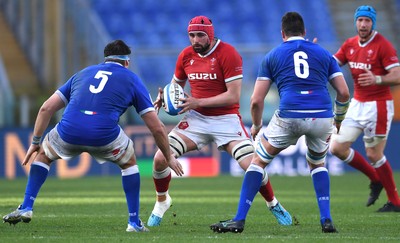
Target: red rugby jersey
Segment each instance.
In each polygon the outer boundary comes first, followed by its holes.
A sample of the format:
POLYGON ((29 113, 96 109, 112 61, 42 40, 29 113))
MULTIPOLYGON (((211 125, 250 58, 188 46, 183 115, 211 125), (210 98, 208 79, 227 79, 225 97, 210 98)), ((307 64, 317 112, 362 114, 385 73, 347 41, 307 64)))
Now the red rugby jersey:
MULTIPOLYGON (((188 80, 190 85, 192 96, 196 98, 206 98, 215 96, 227 91, 226 83, 234 81, 243 78, 242 58, 235 48, 227 43, 218 40, 216 44, 210 52, 203 56, 195 52, 191 46, 186 47, 179 55, 177 61, 174 75, 174 79, 178 82, 188 80)), ((239 103, 233 105, 221 107, 200 107, 195 110, 203 115, 212 116, 231 114, 239 114, 239 103)))
POLYGON ((340 65, 349 64, 354 83, 354 98, 362 102, 378 100, 391 100, 392 96, 390 90, 390 86, 384 85, 360 86, 357 81, 359 75, 365 72, 364 68, 368 69, 375 75, 383 75, 387 74, 389 69, 395 66, 399 66, 399 62, 396 51, 390 42, 376 31, 372 38, 367 42, 363 44, 358 43, 359 37, 355 36, 346 40, 334 56, 338 60, 340 65))

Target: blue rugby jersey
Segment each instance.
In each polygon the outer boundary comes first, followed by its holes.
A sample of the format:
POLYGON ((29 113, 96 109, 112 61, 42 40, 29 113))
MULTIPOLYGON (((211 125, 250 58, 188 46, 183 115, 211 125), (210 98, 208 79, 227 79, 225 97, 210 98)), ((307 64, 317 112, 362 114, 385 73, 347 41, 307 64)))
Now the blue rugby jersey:
POLYGON ((87 67, 74 75, 62 86, 56 91, 67 105, 61 120, 58 124, 57 129, 62 139, 69 143, 78 145, 99 146, 105 145, 113 141, 118 136, 120 129, 118 124, 119 118, 126 110, 129 107, 133 105, 140 116, 154 109, 151 98, 147 89, 139 77, 130 70, 115 62, 107 62, 87 67))
POLYGON ((316 118, 329 117, 333 117, 332 103, 327 84, 333 78, 340 75, 343 75, 339 66, 331 54, 317 44, 305 40, 301 37, 292 37, 267 53, 259 67, 257 80, 270 80, 276 84, 279 92, 280 97, 279 116, 285 118, 304 118, 311 117, 316 118))

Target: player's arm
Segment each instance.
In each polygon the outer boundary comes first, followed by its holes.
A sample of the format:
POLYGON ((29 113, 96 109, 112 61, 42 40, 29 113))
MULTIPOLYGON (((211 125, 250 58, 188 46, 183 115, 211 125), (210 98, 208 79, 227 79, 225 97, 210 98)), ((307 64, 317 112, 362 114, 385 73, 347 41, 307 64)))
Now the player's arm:
POLYGON ((35 122, 33 136, 41 137, 48 126, 51 118, 58 110, 62 109, 65 105, 64 101, 62 100, 58 94, 55 93, 51 96, 44 102, 39 111, 35 122))
POLYGON ((269 90, 271 85, 271 81, 269 80, 257 80, 255 84, 253 93, 251 97, 250 112, 251 112, 252 122, 253 124, 251 128, 251 134, 253 138, 254 139, 260 130, 262 126, 262 116, 264 108, 264 100, 269 90))
POLYGON ((153 136, 156 144, 166 159, 168 165, 178 176, 182 176, 184 173, 181 165, 176 159, 171 152, 168 138, 166 130, 164 125, 159 119, 155 111, 149 111, 141 116, 144 122, 149 129, 153 136))
POLYGON ((360 86, 381 85, 399 85, 400 83, 400 66, 397 66, 390 69, 389 69, 387 74, 382 76, 378 75, 374 75, 370 70, 366 69, 364 69, 365 72, 359 75, 358 82, 360 86))
POLYGON ((29 162, 32 155, 39 150, 40 146, 40 142, 44 132, 48 126, 51 119, 54 114, 65 106, 65 104, 58 94, 55 93, 47 99, 40 108, 35 122, 33 134, 33 139, 31 144, 23 161, 22 160, 22 165, 26 165, 29 162))
POLYGON ((227 106, 239 103, 240 99, 242 79, 240 78, 227 83, 226 84, 227 90, 220 94, 212 97, 204 98, 195 98, 186 93, 186 98, 183 98, 184 103, 179 106, 183 108, 180 113, 183 113, 189 110, 198 108, 199 107, 220 107, 227 106))
POLYGON ((349 106, 350 93, 346 82, 343 76, 344 75, 338 75, 330 80, 330 85, 334 88, 336 92, 336 96, 334 106, 334 117, 335 125, 337 129, 337 133, 339 131, 341 123, 345 117, 346 114, 349 106))

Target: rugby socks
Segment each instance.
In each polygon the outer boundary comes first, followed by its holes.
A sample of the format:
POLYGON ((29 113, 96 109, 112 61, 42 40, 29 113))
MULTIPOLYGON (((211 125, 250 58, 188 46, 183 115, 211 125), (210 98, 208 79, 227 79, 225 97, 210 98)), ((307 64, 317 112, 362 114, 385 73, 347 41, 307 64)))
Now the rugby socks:
POLYGON ((129 217, 129 222, 134 223, 139 226, 139 207, 140 185, 140 177, 139 170, 137 165, 134 165, 134 166, 121 170, 122 178, 122 183, 123 189, 125 193, 128 209, 129 217))
POLYGON ((261 194, 266 201, 267 202, 272 202, 274 199, 274 194, 272 186, 269 180, 268 181, 266 185, 262 185, 259 189, 260 194, 261 194))
POLYGON ((264 172, 263 168, 257 165, 251 164, 246 171, 243 181, 241 190, 239 203, 236 216, 233 220, 237 221, 238 220, 245 220, 248 212, 250 208, 255 196, 259 190, 263 178, 264 172))
POLYGON ((171 170, 168 166, 165 170, 161 171, 153 171, 153 181, 156 189, 157 195, 164 195, 168 192, 169 186, 169 184, 171 180, 171 170))
POLYGON ((328 171, 325 167, 319 167, 317 168, 312 170, 311 173, 312 178, 317 201, 320 213, 320 217, 321 223, 322 225, 324 223, 325 219, 332 219, 330 213, 330 180, 329 176, 328 171))
POLYGON ((24 200, 21 207, 23 209, 27 208, 29 209, 33 209, 33 205, 36 198, 44 182, 46 181, 50 167, 46 164, 42 162, 34 161, 31 165, 30 171, 27 184, 26 187, 25 193, 24 200))
POLYGON ((351 148, 350 149, 350 154, 349 156, 344 162, 348 163, 350 166, 360 171, 366 175, 371 181, 372 182, 377 183, 375 182, 380 182, 380 178, 377 172, 376 171, 364 157, 358 152, 351 148))
POLYGON ((386 158, 385 155, 381 160, 383 160, 381 164, 379 160, 376 164, 380 164, 380 166, 375 169, 381 179, 381 182, 386 191, 387 196, 389 201, 393 203, 393 205, 400 207, 400 200, 396 186, 395 181, 393 177, 393 172, 389 162, 386 158))

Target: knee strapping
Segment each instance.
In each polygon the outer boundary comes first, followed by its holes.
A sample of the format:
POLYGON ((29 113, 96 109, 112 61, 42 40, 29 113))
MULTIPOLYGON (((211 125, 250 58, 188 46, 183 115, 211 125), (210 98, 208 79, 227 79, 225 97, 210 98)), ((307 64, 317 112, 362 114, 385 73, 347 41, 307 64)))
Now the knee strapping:
POLYGON ((254 148, 252 143, 248 140, 245 140, 240 142, 232 148, 232 157, 239 163, 244 160, 247 156, 252 156, 254 153, 254 148))
POLYGON ((153 170, 153 178, 158 179, 166 178, 170 173, 171 175, 171 171, 170 167, 168 167, 162 171, 157 171, 153 170))
POLYGON ((307 161, 311 163, 312 164, 316 165, 321 164, 325 162, 325 158, 326 158, 327 151, 325 151, 325 153, 323 155, 319 156, 312 155, 309 151, 307 151, 306 156, 307 161))
POLYGON ((119 160, 118 163, 119 165, 123 165, 127 163, 131 158, 134 154, 133 142, 131 141, 129 141, 128 145, 124 154, 119 160))
POLYGON ((47 134, 44 139, 42 143, 42 146, 45 154, 49 159, 53 161, 54 160, 58 159, 59 157, 56 155, 54 155, 49 147, 50 147, 49 143, 48 138, 49 135, 47 134))
POLYGON ((175 133, 172 132, 168 135, 169 139, 170 147, 173 152, 175 156, 175 157, 179 157, 183 155, 187 150, 187 146, 183 139, 175 133))
POLYGON ((261 142, 262 141, 258 142, 256 150, 257 153, 261 159, 263 161, 268 164, 269 163, 274 159, 275 155, 273 155, 269 154, 261 142))

